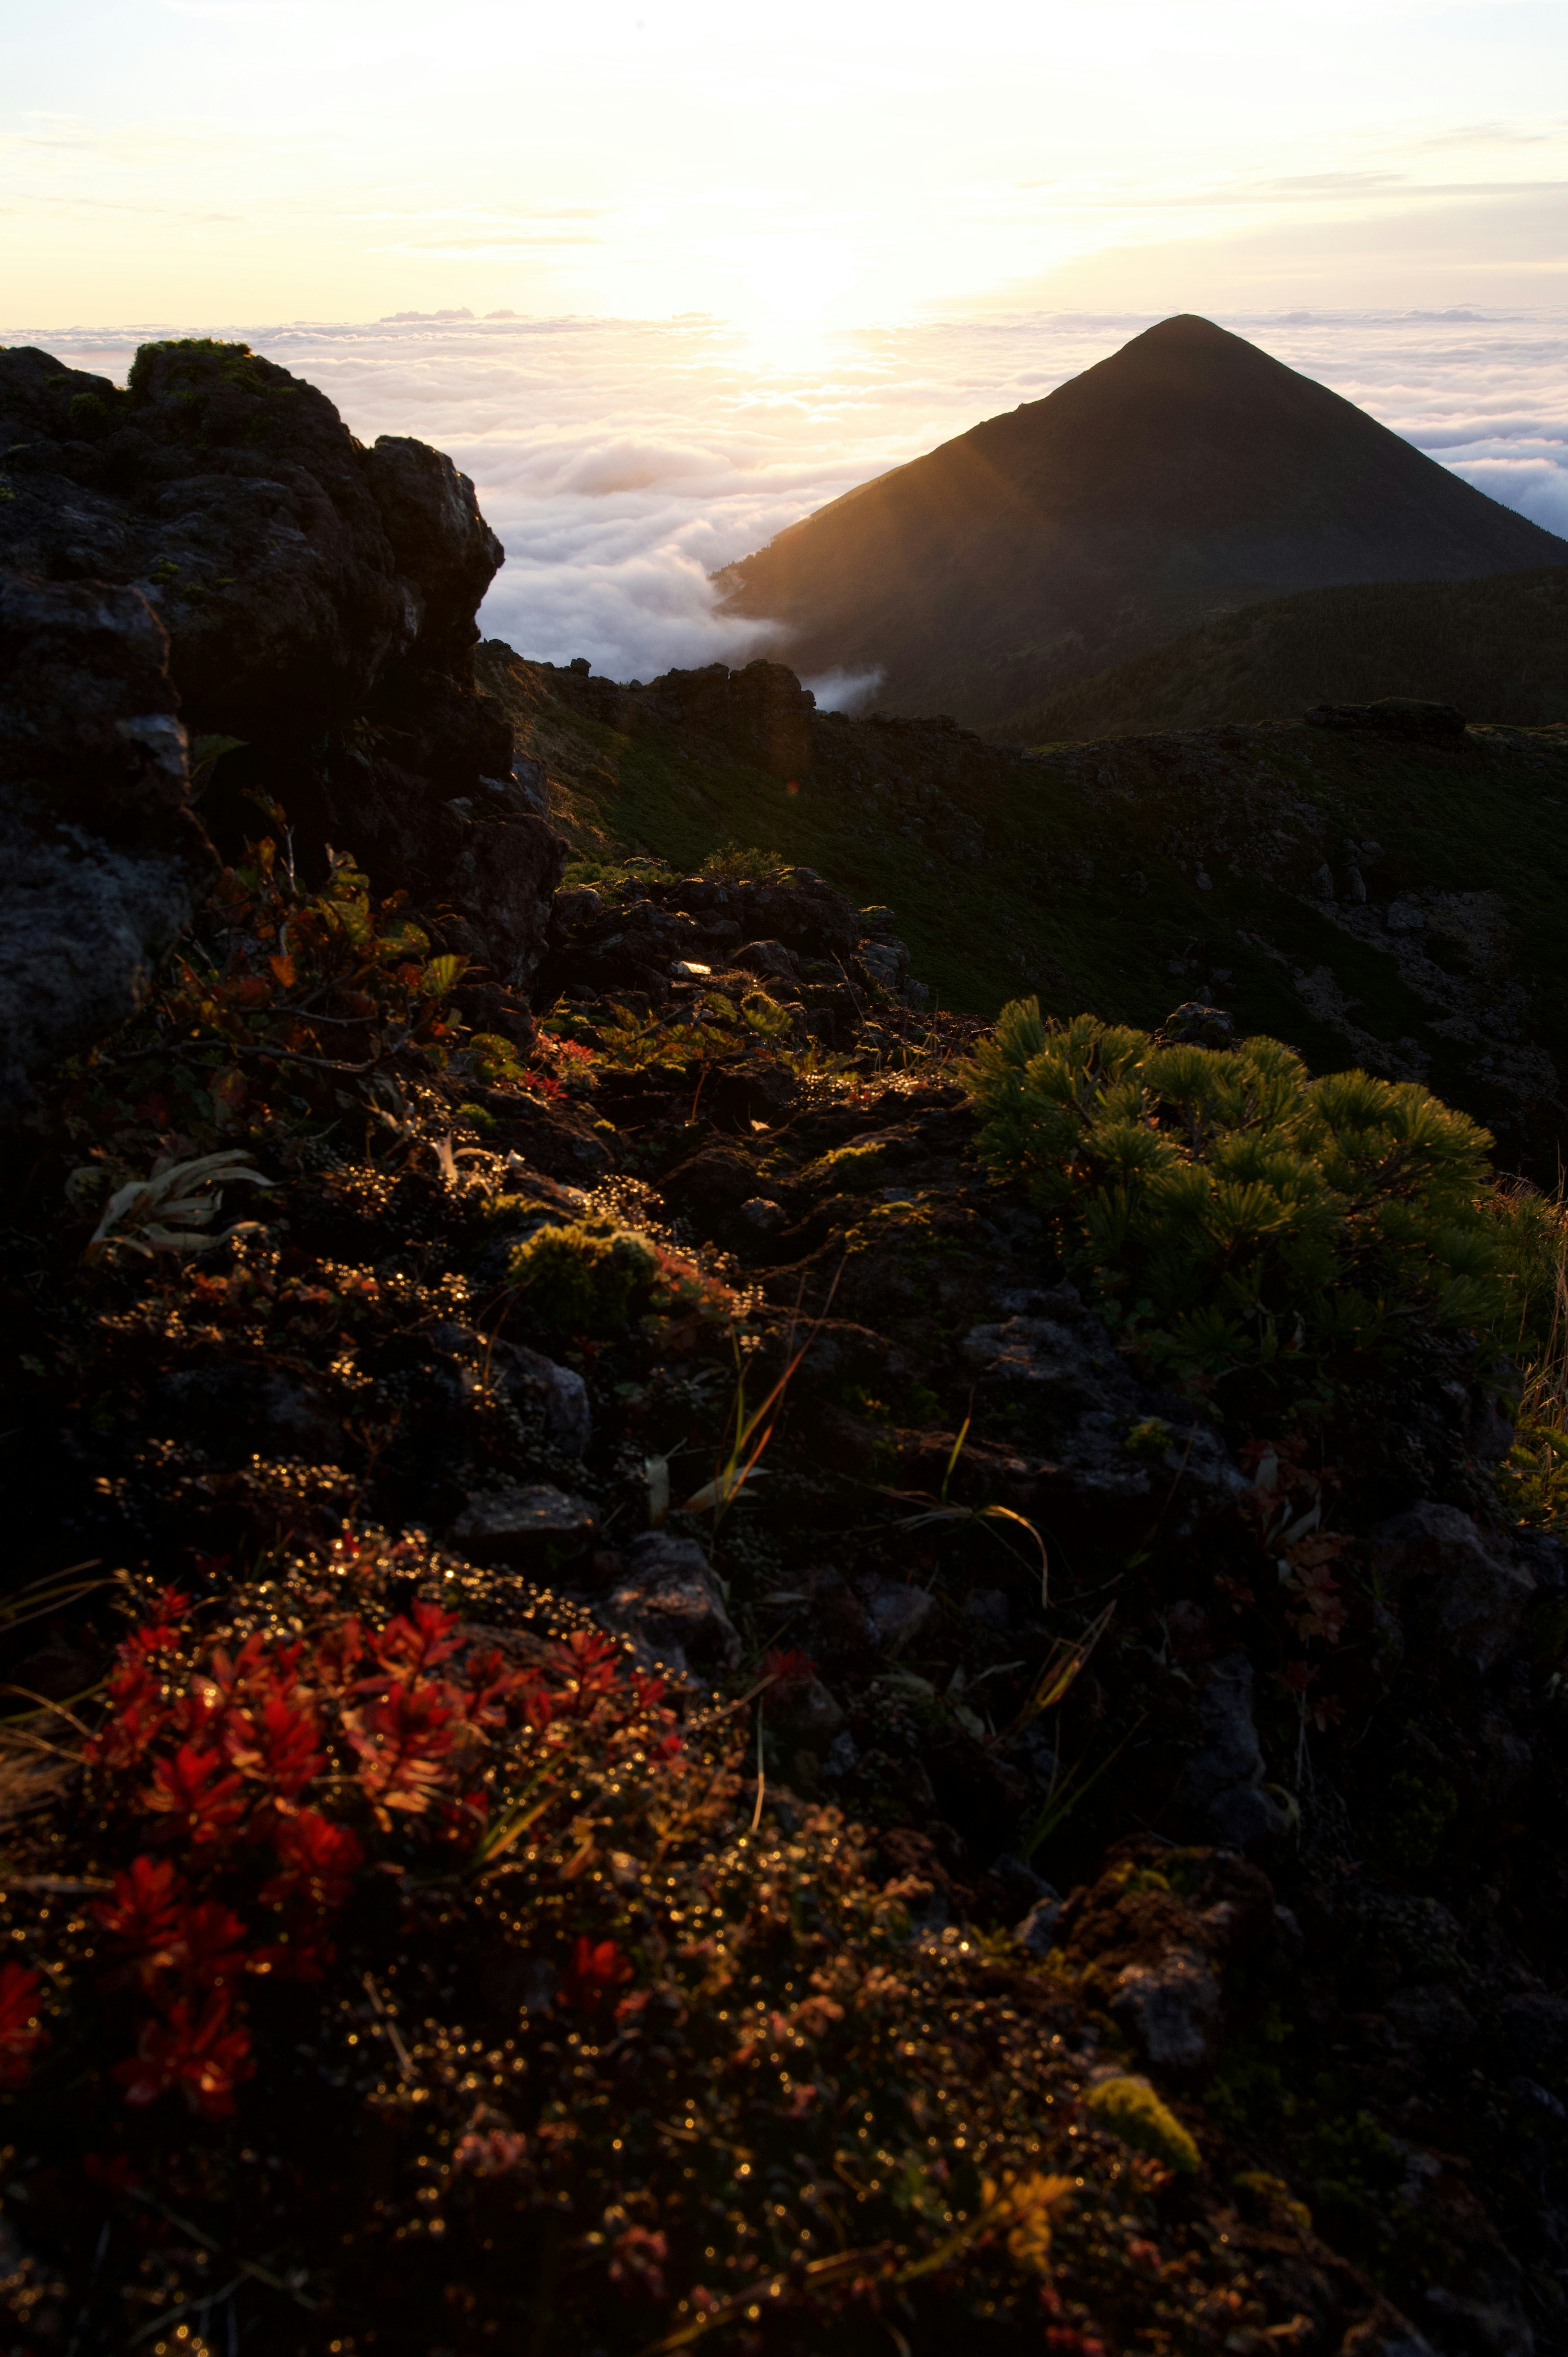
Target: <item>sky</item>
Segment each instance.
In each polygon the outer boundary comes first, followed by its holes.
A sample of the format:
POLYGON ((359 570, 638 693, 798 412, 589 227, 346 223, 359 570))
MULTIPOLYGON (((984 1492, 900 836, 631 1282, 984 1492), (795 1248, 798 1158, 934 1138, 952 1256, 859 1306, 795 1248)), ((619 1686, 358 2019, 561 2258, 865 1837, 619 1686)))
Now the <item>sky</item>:
POLYGON ((786 13, 703 0, 0 0, 0 341, 31 340, 118 375, 144 333, 229 330, 327 387, 358 433, 417 432, 459 457, 510 551, 485 621, 533 653, 583 653, 623 677, 749 648, 714 616, 705 574, 839 490, 1062 380, 1171 310, 1202 310, 1346 393, 1497 496, 1568 531, 1568 7, 1560 0, 1254 0, 797 1, 786 13))

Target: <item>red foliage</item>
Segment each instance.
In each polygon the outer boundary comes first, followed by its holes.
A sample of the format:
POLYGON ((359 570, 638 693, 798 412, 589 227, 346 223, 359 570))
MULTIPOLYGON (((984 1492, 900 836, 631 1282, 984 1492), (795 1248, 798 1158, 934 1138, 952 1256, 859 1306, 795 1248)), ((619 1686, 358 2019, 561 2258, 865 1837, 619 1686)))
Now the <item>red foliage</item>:
MULTIPOLYGON (((456 1613, 422 1599, 376 1630, 348 1615, 304 1639, 249 1635, 235 1652, 217 1643, 180 1663, 177 1620, 188 1599, 165 1590, 151 1620, 125 1639, 108 1683, 109 1714, 85 1752, 109 1802, 169 1856, 138 1850, 91 1912, 113 1947, 103 1988, 134 1993, 136 2052, 113 2070, 129 2102, 144 2104, 177 2087, 203 2117, 225 2116, 253 2066, 241 1995, 248 1975, 317 1980, 336 1960, 331 1926, 352 1900, 371 1837, 474 1846, 489 1813, 495 1744, 513 1735, 529 1746, 528 1772, 563 1761, 577 1731, 608 1732, 636 1713, 662 1715, 663 1683, 634 1670, 610 1638, 577 1631, 545 1665, 513 1666, 499 1647, 473 1647, 456 1613)), ((581 1938, 562 1979, 567 2002, 589 2009, 633 1977, 615 1942, 581 1938)), ((27 2010, 39 1977, 7 1965, 15 2020, 0 2014, 0 2084, 12 2083, 42 2036, 27 2010)), ((670 1730, 653 1747, 663 1754, 679 1746, 670 1730)), ((489 2151, 476 2168, 510 2165, 489 2151)))
POLYGON ((812 1657, 799 1649, 773 1647, 766 1652, 762 1665, 764 1676, 770 1681, 780 1696, 800 1691, 811 1684, 817 1675, 818 1664, 812 1657))
POLYGON ((173 1998, 165 2016, 144 2023, 135 2056, 114 2066, 112 2075, 123 2085, 129 2103, 145 2105, 177 2085, 194 2111, 206 2117, 222 2117, 233 2113, 236 2084, 253 2074, 249 2030, 232 2025, 229 1993, 219 1989, 197 2015, 188 1998, 173 1998))
POLYGON ((14 2089, 27 2083, 34 2053, 48 2041, 48 2034, 36 2018, 42 1976, 38 1971, 9 1961, 0 1967, 0 2089, 14 2089))
POLYGON ((595 1943, 585 1934, 576 1939, 572 1961, 562 1979, 562 1995, 569 2005, 590 2009, 613 1990, 632 1979, 632 1966, 612 1939, 595 1943))

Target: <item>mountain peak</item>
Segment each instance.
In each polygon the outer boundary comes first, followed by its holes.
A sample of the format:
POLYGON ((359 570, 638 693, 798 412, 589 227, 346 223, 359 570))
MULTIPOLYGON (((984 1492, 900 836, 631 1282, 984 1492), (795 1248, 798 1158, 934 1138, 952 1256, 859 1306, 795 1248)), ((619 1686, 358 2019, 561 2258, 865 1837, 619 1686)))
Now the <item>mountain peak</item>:
POLYGON ((1477 491, 1342 397, 1202 316, 1183 313, 1161 321, 1044 398, 992 419, 811 515, 720 576, 730 610, 779 624, 775 651, 800 671, 879 671, 878 700, 890 711, 946 711, 983 724, 1243 605, 1304 589, 1359 582, 1474 577, 1568 562, 1568 544, 1477 491))

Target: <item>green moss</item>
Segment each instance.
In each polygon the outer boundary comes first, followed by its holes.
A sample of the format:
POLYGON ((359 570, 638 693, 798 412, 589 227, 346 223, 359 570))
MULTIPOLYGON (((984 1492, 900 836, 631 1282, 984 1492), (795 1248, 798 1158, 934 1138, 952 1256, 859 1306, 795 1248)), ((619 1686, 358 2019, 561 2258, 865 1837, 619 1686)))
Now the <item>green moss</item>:
POLYGON ((657 1254, 646 1239, 605 1219, 590 1219, 574 1224, 547 1226, 518 1246, 510 1261, 508 1280, 514 1292, 543 1325, 564 1335, 607 1336, 619 1330, 650 1294, 658 1271, 657 1254))
POLYGON ((801 1172, 802 1182, 809 1185, 827 1183, 838 1190, 857 1191, 871 1186, 885 1170, 887 1152, 883 1145, 847 1145, 822 1157, 801 1172))
POLYGON ((1156 2158, 1176 2173, 1195 2174, 1202 2168, 1201 2155, 1194 2139, 1145 2080, 1129 2075, 1119 2075, 1103 2080, 1089 2090, 1086 2100, 1099 2125, 1127 2144, 1156 2158))
POLYGON ((1173 1444, 1170 1427, 1163 1419, 1155 1417, 1144 1420, 1132 1426, 1126 1436, 1124 1445, 1131 1455, 1157 1460, 1163 1458, 1173 1444))

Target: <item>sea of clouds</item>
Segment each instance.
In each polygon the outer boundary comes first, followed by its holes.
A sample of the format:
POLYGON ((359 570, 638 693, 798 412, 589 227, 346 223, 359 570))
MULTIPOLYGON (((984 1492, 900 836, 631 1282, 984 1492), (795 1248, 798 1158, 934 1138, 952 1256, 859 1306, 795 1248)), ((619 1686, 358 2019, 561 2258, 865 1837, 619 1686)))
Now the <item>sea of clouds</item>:
MULTIPOLYGON (((662 321, 437 315, 358 325, 217 326, 325 389, 360 437, 410 433, 448 450, 470 476, 508 554, 480 616, 487 632, 539 659, 588 658, 596 670, 623 680, 772 650, 768 628, 720 614, 709 575, 828 500, 998 412, 1040 397, 1153 323, 1153 316, 1031 315, 952 319, 832 334, 807 350, 758 348, 737 328, 701 316, 662 321)), ((1221 323, 1355 402, 1489 495, 1568 537, 1568 313, 1467 311, 1437 313, 1327 312, 1224 316, 1221 323)), ((171 329, 154 327, 6 333, 0 341, 40 343, 67 361, 123 379, 137 342, 171 329)), ((840 675, 812 682, 822 702, 854 705, 875 683, 840 675)))

